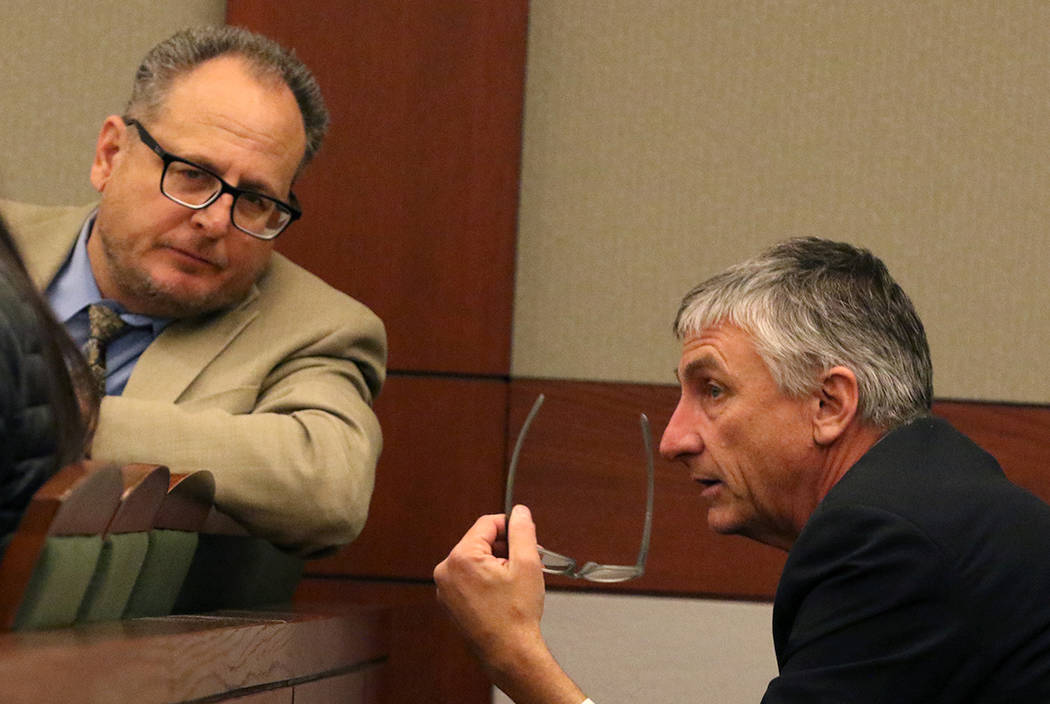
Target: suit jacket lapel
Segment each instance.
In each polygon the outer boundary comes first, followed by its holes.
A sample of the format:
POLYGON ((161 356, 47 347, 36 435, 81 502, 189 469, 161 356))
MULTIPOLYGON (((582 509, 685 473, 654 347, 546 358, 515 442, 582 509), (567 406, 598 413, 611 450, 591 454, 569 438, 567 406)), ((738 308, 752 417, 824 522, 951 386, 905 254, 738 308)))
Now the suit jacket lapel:
POLYGON ((96 210, 97 204, 73 207, 48 207, 34 206, 2 200, 0 207, 12 228, 12 233, 31 278, 40 290, 45 290, 67 259, 85 220, 96 210))
POLYGON ((217 355, 223 351, 258 314, 255 302, 259 291, 254 285, 247 298, 237 307, 226 312, 193 319, 172 321, 139 358, 123 393, 127 397, 142 398, 174 403, 217 355))

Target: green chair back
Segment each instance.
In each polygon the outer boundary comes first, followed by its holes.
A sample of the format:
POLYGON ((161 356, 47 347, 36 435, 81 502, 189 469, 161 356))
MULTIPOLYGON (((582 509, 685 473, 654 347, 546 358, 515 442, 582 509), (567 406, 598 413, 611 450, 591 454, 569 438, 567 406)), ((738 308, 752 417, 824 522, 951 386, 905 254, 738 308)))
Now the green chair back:
POLYGON ((171 613, 196 553, 199 541, 198 534, 212 509, 215 486, 213 475, 205 469, 187 474, 173 476, 170 487, 155 517, 153 530, 149 534, 146 556, 123 613, 124 618, 165 616, 171 613))
POLYGON ((78 610, 76 620, 80 622, 110 621, 122 618, 131 593, 138 578, 147 553, 149 538, 157 513, 167 493, 170 473, 166 466, 133 464, 121 468, 124 490, 120 503, 107 528, 94 574, 78 610))
POLYGON ((118 468, 86 461, 63 468, 48 480, 34 495, 0 561, 0 629, 30 629, 72 625, 94 574, 102 550, 103 536, 117 509, 123 492, 122 476, 118 468))

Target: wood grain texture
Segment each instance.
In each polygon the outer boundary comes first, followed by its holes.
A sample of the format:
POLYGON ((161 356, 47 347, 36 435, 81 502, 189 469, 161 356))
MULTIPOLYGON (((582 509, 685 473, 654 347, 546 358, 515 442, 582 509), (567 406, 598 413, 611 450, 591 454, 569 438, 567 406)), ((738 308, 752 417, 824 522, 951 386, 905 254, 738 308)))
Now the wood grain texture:
POLYGON ((522 119, 527 3, 450 0, 439 2, 376 3, 365 0, 315 0, 309 3, 228 0, 227 22, 257 30, 293 48, 318 77, 332 116, 331 130, 322 150, 296 187, 305 216, 279 241, 278 250, 375 310, 388 326, 391 369, 484 374, 508 374, 522 119))
POLYGON ((172 702, 251 692, 255 688, 291 686, 295 681, 379 664, 387 654, 388 613, 382 609, 345 606, 335 615, 282 612, 250 612, 121 621, 51 631, 0 634, 0 677, 3 702, 172 702))

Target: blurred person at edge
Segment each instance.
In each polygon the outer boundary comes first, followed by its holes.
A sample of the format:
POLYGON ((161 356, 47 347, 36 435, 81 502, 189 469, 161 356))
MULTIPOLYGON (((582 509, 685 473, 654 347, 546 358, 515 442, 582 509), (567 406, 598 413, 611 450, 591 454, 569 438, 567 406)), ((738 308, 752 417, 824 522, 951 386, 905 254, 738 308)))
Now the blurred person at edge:
POLYGON ((13 534, 33 494, 60 468, 84 457, 97 416, 97 400, 92 379, 83 358, 64 329, 55 319, 45 301, 32 284, 4 222, 0 218, 0 555, 13 534))

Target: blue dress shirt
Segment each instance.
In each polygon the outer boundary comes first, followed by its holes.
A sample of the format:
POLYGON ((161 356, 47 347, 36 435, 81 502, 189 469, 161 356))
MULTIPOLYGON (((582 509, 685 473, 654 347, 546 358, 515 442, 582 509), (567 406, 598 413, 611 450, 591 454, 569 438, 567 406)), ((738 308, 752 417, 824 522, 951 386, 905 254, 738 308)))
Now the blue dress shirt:
POLYGON ((104 298, 99 290, 92 271, 86 247, 95 218, 93 214, 85 223, 69 257, 47 289, 46 294, 56 317, 62 322, 77 345, 83 349, 89 337, 88 305, 100 302, 114 309, 129 326, 129 330, 108 344, 106 354, 106 394, 121 395, 138 358, 171 320, 127 312, 118 302, 104 298))

